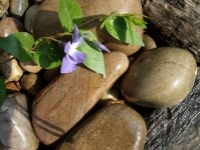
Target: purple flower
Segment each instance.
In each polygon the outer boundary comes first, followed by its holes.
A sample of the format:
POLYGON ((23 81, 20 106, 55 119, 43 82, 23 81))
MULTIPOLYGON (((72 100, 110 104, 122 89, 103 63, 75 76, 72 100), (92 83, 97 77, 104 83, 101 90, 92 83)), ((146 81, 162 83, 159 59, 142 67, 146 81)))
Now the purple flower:
POLYGON ((65 56, 63 58, 60 72, 63 73, 67 73, 71 72, 75 70, 78 63, 83 63, 86 58, 86 55, 85 54, 81 52, 76 49, 77 48, 80 46, 83 41, 83 37, 79 37, 78 29, 76 25, 74 25, 74 35, 72 41, 62 44, 64 45, 64 50, 65 56))
POLYGON ((110 52, 110 50, 105 46, 99 42, 94 42, 94 45, 103 50, 103 51, 110 52))

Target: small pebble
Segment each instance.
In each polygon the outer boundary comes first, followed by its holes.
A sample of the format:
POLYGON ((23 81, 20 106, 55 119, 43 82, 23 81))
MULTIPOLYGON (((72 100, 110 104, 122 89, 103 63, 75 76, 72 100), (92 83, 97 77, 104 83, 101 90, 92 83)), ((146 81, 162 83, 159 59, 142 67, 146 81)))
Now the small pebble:
POLYGON ((141 48, 143 49, 141 50, 150 50, 154 48, 157 48, 157 46, 154 40, 149 36, 145 34, 143 36, 143 41, 145 46, 141 48))
POLYGON ((1 0, 0 3, 0 17, 1 17, 6 13, 8 8, 9 8, 9 0, 1 0))
MULTIPOLYGON (((1 65, 0 66, 0 70, 4 77, 9 81, 18 81, 21 77, 23 75, 23 71, 20 66, 19 67, 17 60, 15 59, 13 59, 1 65)), ((9 60, 7 59, 14 57, 9 54, 10 53, 5 52, 1 54, 0 57, 0 63, 6 61, 4 60, 9 60)))
POLYGON ((20 81, 22 89, 26 91, 28 93, 33 96, 35 96, 43 89, 45 85, 44 81, 41 77, 36 74, 32 73, 30 73, 23 75, 23 76, 20 81))
POLYGON ((22 69, 23 69, 28 72, 33 73, 38 73, 42 68, 39 66, 34 62, 33 61, 29 62, 23 62, 19 61, 21 62, 19 63, 22 69))
POLYGON ((10 83, 6 83, 6 92, 7 94, 11 94, 16 93, 20 91, 20 87, 15 84, 15 82, 8 82, 10 83))
POLYGON ((6 37, 11 34, 18 32, 20 32, 25 31, 23 23, 16 19, 12 17, 8 17, 0 21, 0 37, 6 37))
POLYGON ((10 10, 11 16, 17 19, 22 20, 24 17, 25 13, 29 6, 29 0, 10 0, 10 10))

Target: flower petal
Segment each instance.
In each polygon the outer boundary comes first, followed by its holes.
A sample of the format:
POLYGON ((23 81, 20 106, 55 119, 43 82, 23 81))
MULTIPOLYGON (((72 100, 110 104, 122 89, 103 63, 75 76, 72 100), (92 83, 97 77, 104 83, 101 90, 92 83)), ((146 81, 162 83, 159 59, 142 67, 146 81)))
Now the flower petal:
POLYGON ((81 63, 84 62, 85 58, 86 60, 86 55, 83 53, 77 50, 74 44, 72 44, 69 42, 67 43, 65 43, 64 46, 64 52, 71 57, 70 58, 70 59, 77 63, 81 63))
POLYGON ((79 32, 78 28, 76 24, 74 24, 74 33, 72 41, 72 43, 76 43, 78 41, 79 37, 79 32))
POLYGON ((72 46, 75 48, 79 47, 82 43, 84 38, 85 37, 80 37, 77 41, 76 43, 72 43, 72 46))
POLYGON ((96 46, 104 51, 109 52, 111 51, 105 46, 99 42, 94 42, 95 46, 96 46))
POLYGON ((79 51, 75 49, 71 49, 68 54, 68 55, 72 57, 70 58, 74 60, 72 61, 75 61, 77 63, 83 63, 86 58, 86 55, 82 52, 79 51))
POLYGON ((72 44, 69 42, 63 44, 64 46, 64 51, 67 55, 71 50, 72 48, 73 50, 72 44))
POLYGON ((73 60, 69 59, 71 58, 67 55, 66 54, 62 61, 61 70, 60 68, 60 73, 68 73, 74 71, 76 68, 76 64, 73 60))

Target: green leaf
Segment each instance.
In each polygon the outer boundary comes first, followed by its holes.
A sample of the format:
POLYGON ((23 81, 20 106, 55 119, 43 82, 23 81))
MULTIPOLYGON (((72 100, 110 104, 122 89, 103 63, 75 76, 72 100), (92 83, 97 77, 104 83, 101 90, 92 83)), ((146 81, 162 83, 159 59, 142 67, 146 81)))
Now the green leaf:
POLYGON ((92 31, 88 30, 80 29, 79 31, 81 35, 85 38, 90 41, 98 41, 97 37, 95 35, 92 31))
POLYGON ((4 81, 3 82, 2 78, 0 78, 0 107, 1 107, 6 97, 6 87, 4 81))
POLYGON ((134 17, 129 17, 133 24, 135 24, 135 25, 140 27, 143 28, 148 28, 146 26, 147 22, 142 19, 134 17))
POLYGON ((138 35, 136 31, 132 26, 132 24, 130 20, 128 19, 130 18, 125 18, 127 17, 124 18, 127 24, 129 35, 130 33, 130 37, 132 41, 132 44, 135 45, 144 46, 143 40, 141 40, 141 39, 138 35))
POLYGON ((84 61, 84 65, 93 71, 97 73, 103 74, 102 75, 105 79, 106 75, 104 61, 104 59, 102 51, 93 44, 93 42, 89 41, 86 39, 85 38, 81 46, 77 48, 79 49, 78 50, 86 54, 86 60, 84 61))
POLYGON ((63 57, 63 53, 59 47, 57 43, 50 41, 46 41, 46 43, 44 39, 40 39, 36 41, 36 44, 40 44, 42 45, 38 47, 32 52, 34 52, 33 55, 34 60, 37 64, 43 68, 47 69, 51 69, 57 67, 61 65, 62 57, 63 57), (44 44, 41 44, 41 42, 44 42, 44 44))
POLYGON ((130 34, 130 38, 131 42, 130 43, 132 44, 136 44, 135 41, 134 37, 135 39, 134 34, 135 34, 133 30, 132 24, 129 19, 128 20, 125 16, 124 19, 126 23, 127 27, 128 30, 126 31, 130 34))
POLYGON ((115 12, 111 12, 110 15, 109 15, 106 17, 105 17, 103 22, 101 23, 100 28, 101 29, 103 29, 107 20, 112 19, 114 16, 115 18, 116 13, 117 14, 116 10, 115 12))
POLYGON ((144 45, 143 42, 139 42, 141 41, 138 35, 137 34, 137 33, 132 26, 131 24, 130 26, 130 21, 127 19, 126 21, 126 17, 114 17, 116 18, 111 18, 107 20, 105 24, 106 28, 106 29, 110 34, 111 35, 115 38, 121 41, 126 43, 139 45, 142 46, 144 45))
POLYGON ((30 48, 32 47, 34 43, 34 39, 31 34, 24 32, 19 32, 10 35, 4 38, 0 39, 0 49, 1 49, 9 53, 15 57, 16 58, 20 60, 25 62, 30 61, 32 60, 32 56, 30 52, 30 48))
POLYGON ((74 25, 75 23, 78 27, 82 22, 83 15, 82 10, 79 5, 76 1, 77 0, 59 0, 59 4, 58 13, 61 24, 63 28, 66 32, 70 32, 74 29, 74 25))

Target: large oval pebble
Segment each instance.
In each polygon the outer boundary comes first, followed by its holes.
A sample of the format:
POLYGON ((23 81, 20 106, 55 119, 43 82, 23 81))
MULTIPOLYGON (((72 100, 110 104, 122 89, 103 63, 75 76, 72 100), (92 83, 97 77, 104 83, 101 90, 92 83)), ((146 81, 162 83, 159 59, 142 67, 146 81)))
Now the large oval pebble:
POLYGON ((106 78, 104 78, 99 74, 93 72, 86 68, 82 66, 78 66, 75 72, 60 75, 55 79, 44 89, 37 95, 33 103, 32 110, 32 117, 33 127, 36 134, 40 141, 47 145, 53 144, 64 136, 76 123, 82 119, 85 114, 94 106, 101 97, 103 93, 109 89, 112 85, 126 70, 128 66, 128 61, 127 57, 124 53, 120 52, 113 52, 111 53, 105 53, 104 56, 106 67, 106 78))
POLYGON ((177 48, 169 47, 161 47, 163 48, 158 48, 143 52, 137 59, 132 62, 129 69, 123 78, 121 84, 121 89, 122 93, 127 100, 136 104, 144 106, 153 107, 169 107, 177 104, 181 102, 188 94, 193 86, 197 73, 197 67, 196 62, 191 53, 185 50, 177 48))
MULTIPOLYGON (((114 0, 106 0, 106 2, 102 0, 86 0, 88 1, 82 0, 77 0, 77 1, 80 5, 82 9, 84 14, 84 18, 83 22, 84 22, 88 21, 97 17, 102 17, 109 14, 114 11, 120 14, 123 13, 140 14, 136 17, 142 18, 142 9, 141 0, 128 0, 124 1, 114 0)), ((88 28, 92 30, 105 45, 111 50, 118 50, 123 52, 127 55, 130 55, 134 53, 140 49, 140 46, 136 45, 132 45, 125 43, 119 41, 114 38, 104 29, 100 29, 100 24, 103 22, 96 21, 87 25, 88 28)), ((135 26, 134 27, 137 33, 142 40, 143 37, 143 29, 135 26)))
MULTIPOLYGON (((117 0, 107 0, 105 5, 105 1, 95 0, 77 0, 82 9, 84 16, 83 22, 86 22, 97 17, 101 17, 107 15, 109 15, 111 12, 116 11, 119 13, 124 13, 141 14, 137 16, 142 19, 142 8, 141 1, 139 0, 126 0, 126 2, 117 0)), ((36 38, 44 36, 48 36, 57 34, 61 32, 63 32, 63 30, 60 23, 58 15, 58 0, 47 0, 41 4, 33 19, 32 29, 33 33, 36 38)), ((128 55, 130 55, 134 53, 140 49, 140 46, 136 45, 132 45, 125 43, 119 41, 114 38, 104 29, 100 29, 100 23, 102 22, 96 21, 91 23, 83 27, 90 29, 96 34, 100 41, 102 41, 110 50, 114 50, 121 51, 128 55)), ((143 35, 143 29, 138 27, 134 26, 135 29, 140 38, 142 39, 143 35)))
POLYGON ((38 38, 44 36, 51 36, 65 31, 63 30, 58 17, 58 0, 45 0, 38 8, 38 9, 33 18, 32 26, 32 31, 35 38, 38 38))
POLYGON ((112 104, 105 107, 98 112, 82 124, 63 140, 56 148, 56 150, 143 150, 147 131, 145 123, 143 118, 135 111, 127 106, 123 104, 112 104))

